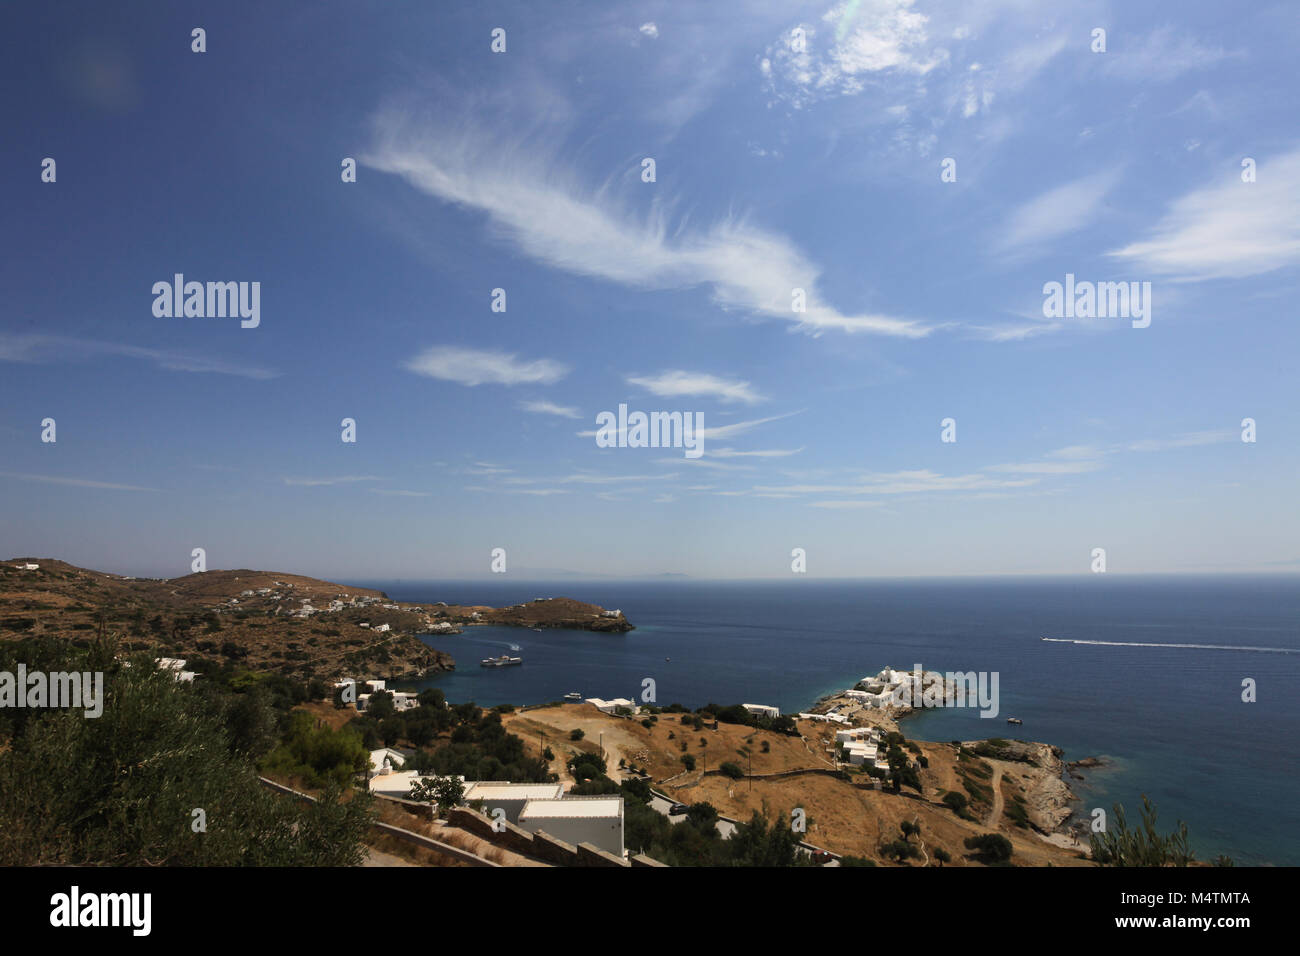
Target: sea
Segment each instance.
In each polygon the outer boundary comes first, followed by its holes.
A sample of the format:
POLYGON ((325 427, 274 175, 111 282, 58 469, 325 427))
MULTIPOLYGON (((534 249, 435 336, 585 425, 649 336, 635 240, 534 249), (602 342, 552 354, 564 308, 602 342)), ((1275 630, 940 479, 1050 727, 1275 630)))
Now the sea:
POLYGON ((424 636, 426 643, 455 657, 457 670, 400 686, 404 689, 441 688, 451 702, 524 705, 560 700, 565 694, 644 701, 648 688, 659 705, 765 703, 793 713, 886 667, 997 674, 998 716, 985 719, 975 707, 922 710, 901 723, 908 738, 941 741, 1002 737, 1045 742, 1062 747, 1067 761, 1099 756, 1104 764, 1071 781, 1081 818, 1119 802, 1136 822, 1144 793, 1154 801, 1164 833, 1185 820, 1198 859, 1228 855, 1239 865, 1300 865, 1300 576, 1106 576, 923 580, 706 582, 693 580, 520 582, 357 581, 401 601, 502 606, 561 596, 621 609, 636 630, 621 634, 483 626, 452 636, 424 636), (525 659, 522 667, 482 668, 478 660, 508 652, 525 659))

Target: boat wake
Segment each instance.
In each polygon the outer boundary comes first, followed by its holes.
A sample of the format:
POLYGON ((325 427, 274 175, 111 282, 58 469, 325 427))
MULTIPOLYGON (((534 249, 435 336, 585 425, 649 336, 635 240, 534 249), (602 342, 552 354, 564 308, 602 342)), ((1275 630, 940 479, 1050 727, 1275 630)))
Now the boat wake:
POLYGON ((1124 642, 1078 639, 1068 639, 1044 637, 1040 640, 1047 642, 1107 646, 1142 647, 1242 651, 1290 654, 1300 653, 1300 649, 1271 647, 1203 644, 1191 643, 1124 642))

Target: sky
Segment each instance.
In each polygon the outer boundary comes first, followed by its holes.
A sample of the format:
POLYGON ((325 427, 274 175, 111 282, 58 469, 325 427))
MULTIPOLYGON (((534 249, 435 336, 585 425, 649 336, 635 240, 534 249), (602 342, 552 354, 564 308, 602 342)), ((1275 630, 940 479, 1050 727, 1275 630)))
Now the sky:
POLYGON ((1291 4, 986 2, 350 3, 35 4, 11 3, 0 60, 5 135, 0 146, 0 557, 41 556, 130 575, 182 576, 202 547, 208 568, 259 568, 341 579, 608 576, 746 578, 1095 573, 1101 548, 1107 574, 1300 571, 1295 300, 1300 282, 1300 119, 1294 74, 1300 24, 1291 4), (679 447, 603 447, 597 417, 620 407, 700 418, 700 456, 679 447), (188 281, 258 283, 258 319, 166 313, 155 285, 188 281), (1126 283, 1134 310, 1050 309, 1050 283, 1126 283))

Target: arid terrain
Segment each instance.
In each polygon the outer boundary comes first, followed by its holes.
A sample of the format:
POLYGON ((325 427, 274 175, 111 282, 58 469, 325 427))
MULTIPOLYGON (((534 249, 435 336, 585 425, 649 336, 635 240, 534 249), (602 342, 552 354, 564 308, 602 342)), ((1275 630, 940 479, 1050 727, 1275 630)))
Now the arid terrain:
POLYGON ((509 608, 467 607, 440 603, 427 606, 391 601, 383 592, 284 573, 247 570, 211 570, 172 579, 133 578, 78 567, 50 558, 13 558, 0 563, 0 640, 45 636, 85 643, 102 630, 117 635, 123 650, 151 651, 157 655, 235 664, 251 670, 276 672, 292 678, 333 680, 345 676, 414 677, 455 668, 451 656, 428 646, 415 635, 422 633, 457 633, 462 627, 487 624, 614 631, 631 630, 624 615, 608 616, 603 608, 568 598, 545 599, 509 608))
POLYGON ((884 865, 881 845, 898 839, 903 821, 919 823, 920 864, 930 861, 935 847, 946 849, 953 865, 975 865, 962 842, 968 837, 996 831, 1012 841, 1015 865, 1086 865, 1082 848, 1056 846, 1039 834, 1056 830, 1068 792, 1060 779, 1059 751, 1047 745, 1012 742, 996 756, 981 756, 976 742, 958 749, 951 744, 915 742, 930 766, 921 771, 922 795, 905 787, 900 794, 864 788, 869 779, 853 770, 847 780, 837 777, 831 749, 834 725, 798 720, 800 738, 722 722, 697 730, 681 723, 680 715, 664 713, 647 729, 639 720, 606 715, 583 703, 524 710, 504 718, 508 729, 522 738, 532 754, 551 746, 559 770, 569 752, 604 747, 612 776, 621 761, 650 773, 655 788, 682 803, 709 802, 724 816, 745 821, 755 809, 775 821, 789 822, 793 808, 802 807, 808 818, 806 841, 837 853, 866 857, 884 865), (964 819, 942 804, 942 796, 951 790, 968 795, 970 819, 964 819), (716 772, 721 762, 732 761, 752 777, 736 780, 716 772), (680 758, 684 752, 696 757, 696 770, 686 772, 680 758), (582 741, 569 740, 573 729, 585 732, 582 741))

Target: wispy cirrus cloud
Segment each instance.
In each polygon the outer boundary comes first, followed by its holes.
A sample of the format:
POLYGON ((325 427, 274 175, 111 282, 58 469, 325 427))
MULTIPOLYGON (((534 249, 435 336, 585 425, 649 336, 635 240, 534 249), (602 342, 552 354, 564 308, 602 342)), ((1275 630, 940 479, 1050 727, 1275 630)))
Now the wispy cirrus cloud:
POLYGON ((1127 450, 1140 452, 1153 451, 1160 451, 1180 448, 1193 447, 1237 441, 1240 437, 1238 432, 1228 429, 1210 430, 1188 433, 1167 438, 1156 438, 1131 441, 1124 446, 1127 450))
POLYGON ((317 477, 299 478, 283 477, 282 481, 286 486, 316 487, 386 480, 375 476, 335 476, 331 477, 317 477))
POLYGON ((1118 181, 1118 170, 1113 169, 1082 177, 1047 191, 1021 205, 1010 214, 995 239, 995 247, 1000 253, 1022 255, 1032 250, 1040 250, 1045 243, 1080 229, 1094 220, 1102 207, 1102 202, 1118 181))
POLYGON ((671 398, 684 396, 716 398, 724 402, 742 402, 748 404, 755 404, 765 400, 747 381, 731 380, 706 373, 677 370, 670 370, 651 376, 628 376, 628 383, 639 386, 658 396, 671 398))
POLYGON ((1108 253, 1141 269, 1179 281, 1192 282, 1224 278, 1245 278, 1300 264, 1300 148, 1271 160, 1259 161, 1254 183, 1242 183, 1239 170, 1225 169, 1217 183, 1189 193, 1174 201, 1148 237, 1108 253))
POLYGON ((1210 67, 1229 57, 1238 55, 1217 46, 1207 46, 1188 33, 1180 33, 1171 26, 1162 26, 1131 44, 1126 43, 1122 37, 1115 37, 1110 40, 1103 68, 1112 75, 1126 79, 1161 82, 1171 80, 1187 72, 1210 67))
MULTIPOLYGON (((492 232, 514 244, 522 253, 553 268, 647 290, 678 290, 707 286, 714 302, 724 308, 785 321, 814 334, 832 330, 920 338, 931 330, 919 321, 866 312, 843 312, 819 296, 819 269, 787 237, 734 215, 701 228, 688 221, 670 222, 667 202, 655 202, 646 216, 635 216, 618 207, 609 188, 582 187, 575 172, 547 155, 560 138, 555 131, 531 141, 486 134, 475 121, 461 124, 424 120, 407 110, 388 109, 375 116, 373 145, 361 158, 368 167, 398 176, 428 196, 484 214, 492 232), (806 309, 799 313, 793 309, 793 290, 804 289, 806 309)), ((452 372, 439 362, 438 370, 452 372)))
POLYGON ((536 414, 545 414, 574 419, 578 419, 582 417, 576 408, 568 406, 562 406, 546 400, 534 400, 521 402, 519 407, 525 411, 536 414))
POLYGON ((743 451, 730 448, 712 449, 707 453, 712 457, 721 458, 743 457, 766 458, 775 458, 792 456, 803 451, 803 447, 796 449, 772 449, 743 451))
POLYGON ((0 477, 49 484, 94 489, 129 491, 157 492, 161 489, 117 483, 88 479, 24 473, 0 472, 0 477))
POLYGON ((520 360, 516 354, 452 346, 435 346, 406 361, 403 367, 420 375, 468 386, 495 384, 510 386, 529 384, 553 384, 569 373, 566 366, 549 358, 520 360))
POLYGON ((149 362, 160 368, 171 371, 221 374, 258 380, 278 378, 280 372, 261 366, 244 364, 208 355, 51 335, 16 335, 0 333, 0 361, 27 362, 38 364, 86 360, 98 357, 123 357, 149 362))

